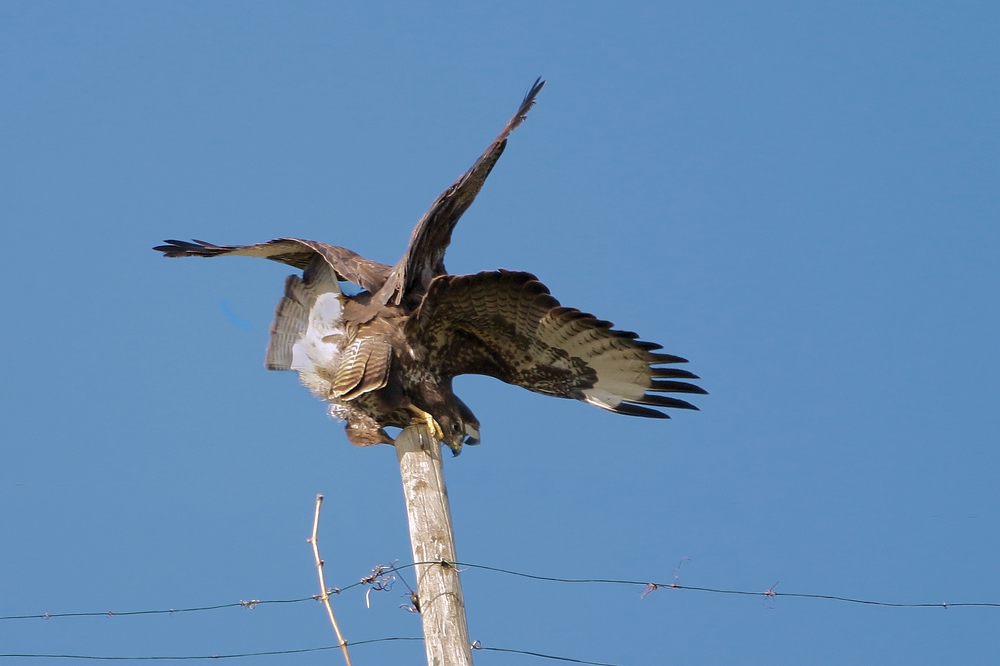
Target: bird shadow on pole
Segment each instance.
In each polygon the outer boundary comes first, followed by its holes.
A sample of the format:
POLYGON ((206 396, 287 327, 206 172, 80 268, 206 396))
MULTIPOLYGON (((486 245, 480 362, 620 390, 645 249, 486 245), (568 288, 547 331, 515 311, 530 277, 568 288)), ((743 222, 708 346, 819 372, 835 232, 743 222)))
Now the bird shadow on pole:
POLYGON ((428 666, 473 666, 463 595, 459 575, 447 491, 444 479, 440 444, 423 423, 406 427, 395 440, 405 500, 417 582, 416 606, 421 615, 428 666))

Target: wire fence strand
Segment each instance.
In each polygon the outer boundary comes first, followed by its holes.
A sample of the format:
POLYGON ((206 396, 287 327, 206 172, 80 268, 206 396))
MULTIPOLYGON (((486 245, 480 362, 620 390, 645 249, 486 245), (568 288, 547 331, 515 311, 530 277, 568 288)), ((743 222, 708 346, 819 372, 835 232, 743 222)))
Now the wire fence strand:
MULTIPOLYGON (((111 656, 89 655, 59 654, 0 654, 0 658, 41 658, 106 661, 171 661, 194 660, 231 659, 251 657, 285 655, 326 651, 342 649, 340 645, 320 647, 224 654, 203 655, 153 656, 111 656)), ((351 647, 377 643, 403 641, 424 641, 418 637, 387 637, 358 641, 352 641, 348 643, 351 647)))
POLYGON ((799 598, 830 600, 866 605, 900 608, 940 608, 963 607, 989 607, 1000 608, 1000 602, 963 602, 953 603, 939 602, 903 603, 869 600, 841 596, 810 593, 778 592, 771 588, 761 591, 736 590, 696 586, 682 585, 676 582, 666 583, 621 579, 594 578, 590 579, 578 579, 542 576, 470 563, 448 563, 455 566, 489 571, 536 580, 576 584, 606 584, 642 586, 649 592, 661 589, 672 589, 694 591, 728 595, 799 598))
MULTIPOLYGON (((98 661, 179 661, 233 659, 253 657, 287 655, 328 651, 340 649, 340 645, 320 647, 210 655, 164 655, 142 656, 118 656, 84 655, 54 653, 50 654, 40 654, 20 653, 0 654, 0 658, 39 658, 98 661)), ((591 661, 524 650, 483 645, 478 641, 471 646, 476 650, 525 655, 549 660, 594 666, 621 666, 613 663, 591 661)), ((394 642, 424 641, 418 637, 386 637, 359 641, 349 641, 348 646, 353 647, 377 643, 394 642)))
MULTIPOLYGON (((357 587, 367 587, 369 592, 390 590, 397 575, 403 581, 400 571, 422 565, 437 565, 465 570, 477 570, 538 581, 568 584, 629 586, 642 588, 641 598, 659 590, 680 590, 727 595, 752 596, 774 599, 780 597, 836 601, 862 605, 898 608, 1000 607, 1000 603, 990 602, 928 603, 904 603, 855 598, 847 596, 775 591, 776 584, 765 590, 743 590, 681 585, 675 569, 673 583, 661 583, 632 579, 598 578, 575 578, 542 575, 472 563, 446 561, 442 560, 401 565, 378 565, 368 574, 351 584, 327 590, 327 594, 340 594, 357 587)), ((17 653, 0 654, 0 658, 34 659, 39 658, 96 661, 184 661, 243 658, 300 654, 343 649, 341 645, 319 647, 223 654, 196 655, 111 656, 51 653, 47 654, 17 653)), ((101 617, 159 615, 213 611, 232 608, 252 609, 264 605, 284 605, 321 600, 321 594, 295 598, 264 600, 253 599, 223 604, 172 609, 161 609, 115 612, 109 611, 50 613, 0 616, 0 620, 44 619, 79 617, 101 617)), ((511 648, 487 646, 477 641, 471 646, 475 650, 524 655, 548 660, 591 666, 620 666, 612 663, 586 660, 511 648)), ((350 647, 392 642, 424 641, 418 637, 387 637, 346 642, 350 647)))
POLYGON ((472 647, 477 650, 527 655, 546 659, 587 665, 592 666, 620 666, 620 665, 603 662, 590 661, 552 655, 529 651, 505 648, 484 646, 477 641, 472 647))
MULTIPOLYGON (((359 587, 369 586, 378 591, 388 590, 384 580, 385 572, 398 572, 421 565, 434 565, 451 566, 467 570, 480 570, 533 580, 569 584, 596 584, 643 587, 642 597, 658 590, 679 590, 726 595, 763 597, 771 599, 792 598, 836 601, 853 604, 894 608, 954 608, 963 607, 1000 608, 1000 602, 925 602, 907 603, 867 599, 825 594, 775 591, 774 586, 765 590, 743 590, 684 585, 678 582, 664 583, 631 579, 597 578, 573 578, 539 575, 473 563, 437 561, 433 562, 420 562, 403 565, 380 565, 374 568, 372 573, 349 585, 329 589, 329 594, 340 594, 359 587)), ((212 611, 231 608, 243 608, 252 609, 258 606, 292 604, 320 600, 320 594, 304 597, 267 600, 243 600, 231 603, 184 608, 125 611, 101 611, 28 614, 0 616, 0 620, 48 619, 76 617, 101 617, 159 615, 212 611)))
POLYGON ((291 599, 267 600, 253 600, 206 606, 172 609, 161 609, 117 612, 113 611, 101 611, 33 614, 23 615, 0 616, 0 620, 43 619, 74 617, 104 617, 172 614, 210 611, 231 608, 252 608, 259 605, 278 604, 291 604, 309 601, 318 600, 318 595, 307 597, 291 599))

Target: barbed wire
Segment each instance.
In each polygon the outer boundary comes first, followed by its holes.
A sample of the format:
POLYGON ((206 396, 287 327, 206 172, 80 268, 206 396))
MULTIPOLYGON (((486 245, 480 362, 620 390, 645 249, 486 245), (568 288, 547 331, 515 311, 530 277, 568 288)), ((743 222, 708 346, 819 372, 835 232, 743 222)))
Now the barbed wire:
MULTIPOLYGON (((624 579, 575 579, 543 576, 469 563, 457 563, 437 562, 437 564, 451 565, 471 569, 479 569, 536 580, 565 583, 586 584, 611 584, 635 586, 643 586, 645 590, 643 596, 660 589, 674 589, 731 595, 750 596, 802 598, 839 601, 856 604, 900 608, 1000 607, 999 602, 919 603, 902 603, 860 599, 843 596, 807 593, 778 592, 774 590, 778 583, 763 591, 736 590, 686 585, 679 584, 676 580, 670 584, 624 579)), ((425 562, 407 566, 419 564, 431 564, 425 562)))
POLYGON ((593 666, 619 666, 619 665, 602 662, 589 661, 566 657, 557 656, 534 652, 514 649, 484 646, 479 641, 475 641, 472 645, 472 650, 492 651, 497 652, 519 654, 538 657, 547 659, 593 666))
MULTIPOLYGON (((233 659, 252 657, 286 655, 327 651, 341 649, 339 645, 321 647, 223 654, 198 655, 113 656, 64 654, 42 654, 22 653, 0 654, 0 658, 39 658, 102 661, 179 661, 233 659)), ((482 645, 479 640, 471 645, 473 650, 477 650, 526 655, 550 660, 594 666, 621 666, 616 664, 584 660, 530 651, 482 645)), ((386 637, 359 641, 347 641, 348 647, 353 647, 378 643, 404 641, 424 641, 421 637, 386 637)))
MULTIPOLYGON (((759 596, 771 599, 782 597, 839 601, 854 604, 898 608, 1000 607, 1000 603, 988 602, 928 603, 904 603, 872 600, 833 595, 775 591, 776 584, 763 591, 740 590, 683 585, 679 581, 680 563, 674 571, 674 581, 668 584, 641 580, 606 578, 572 578, 534 574, 473 563, 440 560, 398 565, 394 562, 388 565, 378 564, 371 572, 352 584, 327 590, 327 594, 340 594, 357 587, 367 587, 366 602, 372 591, 390 591, 397 577, 405 583, 400 571, 421 566, 455 567, 461 570, 478 570, 539 581, 567 584, 597 584, 642 587, 641 598, 661 589, 681 590, 739 596, 759 596)), ((102 617, 156 615, 211 611, 232 608, 252 609, 261 605, 282 605, 321 600, 321 594, 306 597, 266 600, 253 599, 224 604, 174 609, 161 609, 115 612, 103 611, 0 616, 0 620, 39 619, 78 617, 102 617)), ((0 658, 39 658, 102 661, 182 661, 286 655, 342 649, 341 645, 322 647, 206 655, 111 656, 72 654, 42 654, 20 653, 0 654, 0 658)), ((503 647, 484 646, 479 640, 470 645, 475 650, 526 655, 549 660, 593 666, 618 666, 613 664, 503 647)), ((418 637, 387 637, 358 641, 349 641, 345 644, 352 647, 379 643, 405 641, 424 641, 418 637)))
POLYGON ((315 596, 292 599, 264 600, 253 600, 206 606, 172 609, 162 609, 118 612, 114 611, 104 611, 57 613, 49 613, 22 615, 0 616, 0 620, 41 619, 72 617, 102 617, 168 614, 198 612, 240 607, 251 609, 258 605, 277 604, 291 604, 309 601, 318 600, 319 594, 315 596))
MULTIPOLYGON (((250 657, 284 655, 327 651, 340 649, 339 645, 319 647, 225 654, 164 656, 160 655, 148 656, 111 656, 89 655, 59 654, 0 654, 0 658, 12 657, 17 658, 42 658, 111 661, 152 661, 230 659, 250 657)), ((386 637, 382 638, 347 642, 351 647, 384 642, 405 641, 424 641, 421 637, 386 637)))
MULTIPOLYGON (((329 594, 340 594, 357 587, 370 586, 369 591, 391 591, 393 580, 391 574, 419 566, 430 566, 434 565, 486 571, 533 580, 569 584, 600 584, 643 587, 643 598, 658 590, 666 589, 741 596, 760 596, 775 600, 780 597, 837 601, 854 604, 895 608, 941 608, 974 607, 1000 608, 1000 602, 931 602, 903 603, 856 598, 837 595, 775 591, 776 584, 765 590, 740 590, 686 585, 680 584, 675 569, 675 579, 671 584, 629 579, 597 578, 570 578, 539 575, 467 562, 450 562, 441 560, 398 565, 379 565, 373 568, 371 573, 354 583, 341 587, 335 587, 328 590, 329 594)), ((239 607, 250 609, 263 605, 290 604, 319 600, 320 594, 306 597, 285 599, 259 600, 255 599, 223 604, 175 609, 160 609, 129 611, 99 611, 31 614, 0 616, 0 620, 46 619, 76 617, 105 617, 172 614, 211 611, 239 607)))

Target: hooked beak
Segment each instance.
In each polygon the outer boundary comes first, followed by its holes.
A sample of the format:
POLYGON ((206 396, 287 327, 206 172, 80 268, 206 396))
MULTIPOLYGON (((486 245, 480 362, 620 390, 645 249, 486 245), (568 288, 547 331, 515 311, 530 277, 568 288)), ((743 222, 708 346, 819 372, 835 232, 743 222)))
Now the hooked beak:
MULTIPOLYGON (((454 456, 458 456, 461 452, 463 445, 476 445, 480 443, 480 433, 478 424, 463 422, 463 434, 452 437, 445 437, 443 442, 452 452, 454 456)), ((456 421, 455 425, 457 430, 458 423, 456 421)))

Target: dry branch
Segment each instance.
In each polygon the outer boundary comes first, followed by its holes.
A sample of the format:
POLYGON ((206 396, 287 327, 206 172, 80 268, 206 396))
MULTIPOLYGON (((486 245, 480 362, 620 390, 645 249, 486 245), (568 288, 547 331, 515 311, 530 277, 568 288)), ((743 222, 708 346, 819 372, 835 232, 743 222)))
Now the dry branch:
POLYGON ((311 536, 307 541, 311 544, 318 574, 321 593, 318 598, 322 601, 326 609, 328 616, 337 638, 338 644, 342 651, 347 666, 352 666, 347 646, 347 642, 343 637, 329 601, 329 592, 325 583, 324 562, 320 556, 318 544, 318 531, 321 507, 324 495, 318 494, 316 500, 314 520, 311 536))

